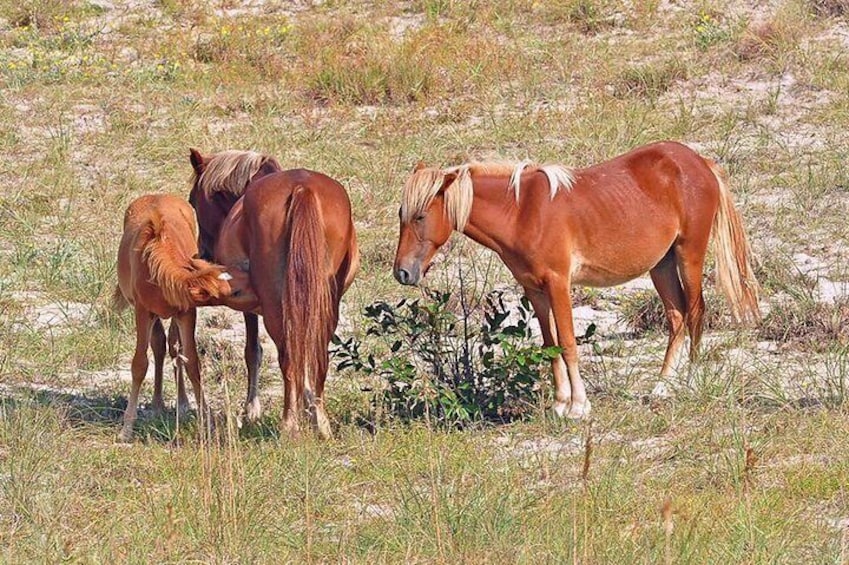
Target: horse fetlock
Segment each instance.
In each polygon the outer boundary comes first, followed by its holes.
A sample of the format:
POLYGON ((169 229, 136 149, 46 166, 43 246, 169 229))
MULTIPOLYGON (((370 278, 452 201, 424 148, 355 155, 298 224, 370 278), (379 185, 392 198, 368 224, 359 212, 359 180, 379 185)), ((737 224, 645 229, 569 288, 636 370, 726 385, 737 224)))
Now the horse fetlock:
POLYGON ((132 442, 133 438, 133 428, 132 424, 125 424, 119 433, 117 438, 119 442, 127 443, 132 442))
POLYGON ((582 401, 573 400, 571 404, 568 412, 566 415, 567 418, 573 420, 580 420, 589 418, 591 411, 591 405, 590 400, 586 399, 582 401))
POLYGON ((332 439, 332 431, 330 423, 323 406, 319 405, 315 405, 312 410, 313 414, 313 425, 321 439, 332 439))
POLYGON ((563 418, 570 409, 571 399, 564 401, 555 401, 551 409, 558 418, 563 418))
POLYGON ((262 410, 260 401, 258 397, 245 403, 245 416, 246 420, 250 423, 254 423, 260 420, 262 414, 262 410))

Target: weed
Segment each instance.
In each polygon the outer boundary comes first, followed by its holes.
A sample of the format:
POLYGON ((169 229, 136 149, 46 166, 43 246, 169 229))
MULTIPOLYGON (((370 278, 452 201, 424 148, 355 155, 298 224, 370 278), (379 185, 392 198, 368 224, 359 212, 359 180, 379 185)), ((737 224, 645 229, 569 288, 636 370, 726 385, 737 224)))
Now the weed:
POLYGON ((365 317, 371 321, 366 333, 383 341, 389 352, 368 353, 361 351, 362 344, 354 338, 336 341, 335 355, 339 358, 338 369, 352 368, 383 380, 381 401, 389 414, 405 420, 424 418, 441 426, 465 425, 482 420, 510 421, 528 415, 536 404, 535 399, 539 392, 540 369, 560 354, 560 348, 533 346, 530 325, 532 315, 529 303, 523 298, 515 313, 506 308, 503 292, 495 291, 486 296, 483 312, 474 314, 465 310, 460 318, 447 308, 452 294, 428 291, 428 302, 402 300, 394 305, 378 302, 366 308, 365 317))

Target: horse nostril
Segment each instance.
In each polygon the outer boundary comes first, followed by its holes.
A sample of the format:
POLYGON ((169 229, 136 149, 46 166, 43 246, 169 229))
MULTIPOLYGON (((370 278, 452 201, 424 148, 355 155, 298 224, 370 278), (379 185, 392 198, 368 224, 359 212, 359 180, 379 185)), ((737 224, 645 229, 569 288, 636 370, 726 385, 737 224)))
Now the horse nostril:
POLYGON ((396 272, 396 279, 402 284, 409 284, 410 278, 410 274, 407 270, 399 268, 396 272))

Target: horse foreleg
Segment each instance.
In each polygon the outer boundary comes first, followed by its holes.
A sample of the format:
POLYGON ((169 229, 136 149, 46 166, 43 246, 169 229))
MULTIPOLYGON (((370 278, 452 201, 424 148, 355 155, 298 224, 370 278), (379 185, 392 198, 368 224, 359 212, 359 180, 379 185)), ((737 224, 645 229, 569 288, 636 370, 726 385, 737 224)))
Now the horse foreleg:
POLYGON ((685 328, 684 324, 686 308, 685 297, 678 274, 674 251, 671 250, 650 272, 651 279, 662 301, 666 316, 669 335, 667 347, 660 375, 660 379, 651 393, 656 396, 668 396, 666 381, 672 374, 685 338, 685 328))
POLYGON ((571 296, 569 281, 560 279, 548 284, 547 293, 553 314, 558 344, 563 348, 562 357, 565 362, 571 390, 571 402, 568 406, 568 411, 565 411, 566 406, 555 404, 554 408, 558 415, 567 417, 573 419, 579 419, 589 416, 591 408, 590 402, 587 398, 585 387, 578 368, 578 358, 577 343, 574 331, 571 296), (557 412, 559 407, 562 412, 557 412))
POLYGON ((148 365, 147 351, 150 341, 154 317, 151 313, 136 305, 135 317, 137 337, 135 350, 131 365, 132 381, 131 390, 124 416, 123 426, 118 438, 123 441, 131 441, 133 433, 133 426, 137 416, 137 411, 139 392, 147 371, 148 365))
POLYGON ((262 413, 261 404, 258 395, 258 379, 259 369, 262 359, 262 349, 259 341, 258 322, 258 315, 250 313, 244 313, 246 329, 246 342, 244 352, 245 360, 247 368, 247 396, 245 406, 245 416, 248 422, 255 422, 259 420, 262 413))
POLYGON ((180 341, 182 345, 182 353, 185 360, 185 369, 193 389, 196 401, 198 413, 207 430, 211 430, 211 415, 205 400, 200 372, 199 360, 195 338, 196 324, 196 309, 191 309, 174 317, 174 321, 178 325, 180 341))
MULTIPOLYGON (((550 303, 546 295, 542 292, 525 288, 525 294, 532 304, 536 316, 539 322, 544 346, 549 347, 557 345, 557 334, 550 303)), ((562 356, 558 355, 551 363, 555 392, 554 404, 552 408, 558 417, 563 417, 569 409, 572 398, 571 388, 568 378, 567 368, 562 356)))
POLYGON ((152 405, 153 412, 158 415, 164 412, 165 406, 163 399, 163 373, 164 361, 166 350, 166 338, 162 322, 159 318, 156 318, 152 324, 151 337, 151 349, 153 350, 154 364, 154 389, 152 405))

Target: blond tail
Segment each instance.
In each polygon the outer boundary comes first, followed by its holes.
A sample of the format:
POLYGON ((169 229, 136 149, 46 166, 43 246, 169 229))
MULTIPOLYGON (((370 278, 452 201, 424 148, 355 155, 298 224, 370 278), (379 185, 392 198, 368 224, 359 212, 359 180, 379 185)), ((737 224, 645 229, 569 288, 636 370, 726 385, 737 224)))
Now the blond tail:
POLYGON ((710 160, 706 160, 719 185, 719 207, 713 225, 713 235, 719 283, 731 307, 733 316, 736 321, 744 323, 756 323, 761 317, 758 305, 759 285, 753 273, 750 261, 751 253, 740 216, 735 207, 725 179, 725 174, 717 164, 710 160))

